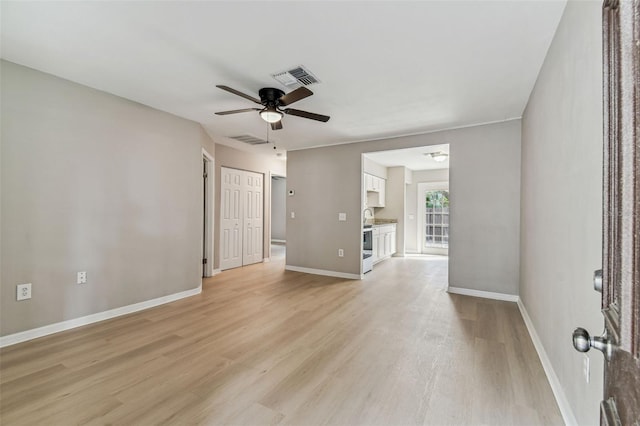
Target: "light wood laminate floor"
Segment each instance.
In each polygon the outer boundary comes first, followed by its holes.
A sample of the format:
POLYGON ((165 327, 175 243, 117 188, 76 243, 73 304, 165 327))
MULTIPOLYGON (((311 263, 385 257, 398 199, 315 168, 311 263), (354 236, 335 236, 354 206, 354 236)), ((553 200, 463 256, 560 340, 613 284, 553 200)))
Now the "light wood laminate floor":
POLYGON ((0 424, 5 425, 34 425, 111 424, 134 425, 173 424, 408 425, 480 424, 503 425, 562 424, 561 416, 516 304, 445 293, 447 258, 431 257, 392 258, 379 264, 361 282, 284 271, 284 260, 280 255, 271 262, 227 271, 205 281, 202 294, 149 310, 1 349, 0 354, 0 424))

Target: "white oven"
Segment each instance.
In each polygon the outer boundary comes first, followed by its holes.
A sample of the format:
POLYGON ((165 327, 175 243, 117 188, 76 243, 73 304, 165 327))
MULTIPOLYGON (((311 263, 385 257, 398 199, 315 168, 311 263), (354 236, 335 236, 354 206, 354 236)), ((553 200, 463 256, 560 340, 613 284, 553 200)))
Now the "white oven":
POLYGON ((373 262, 372 252, 373 248, 373 229, 370 227, 365 227, 363 230, 363 250, 362 254, 363 264, 363 273, 366 273, 372 270, 373 262))

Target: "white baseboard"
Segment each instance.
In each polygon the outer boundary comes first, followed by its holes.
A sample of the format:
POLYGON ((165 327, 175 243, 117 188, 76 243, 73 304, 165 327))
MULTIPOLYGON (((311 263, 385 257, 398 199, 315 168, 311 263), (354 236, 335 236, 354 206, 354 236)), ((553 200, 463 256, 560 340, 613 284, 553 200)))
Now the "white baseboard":
POLYGON ((221 271, 220 269, 212 269, 211 271, 211 275, 202 278, 210 278, 222 272, 221 271))
POLYGON ((263 258, 263 263, 266 263, 271 262, 271 258, 269 257, 265 257, 267 258, 263 258))
POLYGON ((506 301, 516 302, 520 299, 518 295, 507 294, 470 289, 453 287, 448 287, 447 292, 451 293, 470 296, 490 299, 506 301))
POLYGON ((285 270, 293 271, 326 276, 342 278, 349 279, 354 279, 358 280, 362 278, 360 274, 353 274, 334 271, 317 269, 301 267, 286 265, 285 270))
POLYGON ((0 348, 12 345, 67 330, 128 314, 154 307, 198 294, 202 293, 202 283, 197 288, 125 306, 69 320, 13 334, 0 337, 0 348))
POLYGON ((522 301, 518 300, 517 304, 534 345, 542 364, 544 370, 551 387, 565 424, 569 426, 578 425, 577 421, 558 378, 553 368, 550 360, 538 335, 522 301))

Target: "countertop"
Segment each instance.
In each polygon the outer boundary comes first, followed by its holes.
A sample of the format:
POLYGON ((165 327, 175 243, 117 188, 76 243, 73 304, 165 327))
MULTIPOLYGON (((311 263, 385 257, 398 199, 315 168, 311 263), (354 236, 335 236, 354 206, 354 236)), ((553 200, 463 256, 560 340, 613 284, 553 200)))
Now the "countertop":
POLYGON ((397 219, 366 219, 364 223, 365 226, 371 225, 374 226, 378 226, 390 224, 397 224, 397 219))

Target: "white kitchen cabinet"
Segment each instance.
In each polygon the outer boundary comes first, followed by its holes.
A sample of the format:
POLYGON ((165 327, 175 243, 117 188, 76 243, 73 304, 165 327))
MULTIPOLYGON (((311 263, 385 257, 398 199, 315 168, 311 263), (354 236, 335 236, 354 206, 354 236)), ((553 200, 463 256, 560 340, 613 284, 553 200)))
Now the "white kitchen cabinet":
POLYGON ((380 185, 379 180, 381 179, 376 176, 371 175, 367 173, 364 174, 365 178, 365 190, 368 192, 378 192, 379 190, 380 185))
POLYGON ((376 227, 374 227, 372 233, 372 257, 373 263, 377 262, 379 258, 379 229, 376 227))
POLYGON ((384 251, 385 257, 390 255, 391 250, 391 243, 390 239, 391 233, 389 232, 385 232, 384 237, 384 251))
POLYGON ((372 180, 373 176, 372 177, 369 173, 365 173, 364 176, 364 190, 368 192, 371 191, 373 191, 373 184, 372 180))
POLYGON ((364 173, 365 181, 365 190, 369 192, 379 192, 384 185, 386 180, 382 178, 366 173, 364 173))
POLYGON ((373 238, 374 264, 391 256, 396 252, 396 224, 386 224, 384 225, 374 225, 373 238))
POLYGON ((386 187, 386 180, 382 179, 381 178, 382 185, 381 183, 380 189, 378 193, 378 207, 385 207, 386 187))
POLYGON ((364 176, 366 196, 366 201, 365 203, 367 207, 385 207, 386 184, 386 180, 369 174, 365 172, 364 176))
POLYGON ((392 255, 396 253, 396 239, 395 224, 393 230, 390 234, 390 255, 392 255))
POLYGON ((381 179, 375 176, 372 176, 372 191, 375 192, 379 192, 380 190, 381 182, 380 184, 381 179))

